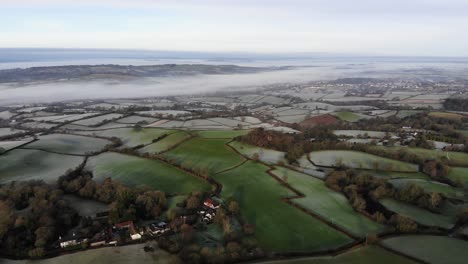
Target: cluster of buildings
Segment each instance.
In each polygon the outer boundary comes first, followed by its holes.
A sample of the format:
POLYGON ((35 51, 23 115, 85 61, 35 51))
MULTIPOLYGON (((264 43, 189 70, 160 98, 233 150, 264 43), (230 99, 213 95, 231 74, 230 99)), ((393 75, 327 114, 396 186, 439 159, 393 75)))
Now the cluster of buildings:
MULTIPOLYGON (((143 236, 154 237, 171 234, 174 227, 180 226, 185 223, 192 223, 196 222, 198 218, 203 222, 211 224, 221 203, 214 198, 209 198, 204 200, 202 205, 195 215, 187 215, 179 216, 169 223, 164 221, 155 222, 139 227, 135 226, 134 221, 127 221, 108 226, 92 237, 88 238, 81 237, 74 232, 69 235, 64 237, 59 237, 55 248, 63 248, 61 249, 83 246, 95 247, 108 246, 115 246, 122 243, 127 243, 141 240, 143 236)), ((108 213, 106 212, 96 214, 95 220, 107 222, 108 213)))

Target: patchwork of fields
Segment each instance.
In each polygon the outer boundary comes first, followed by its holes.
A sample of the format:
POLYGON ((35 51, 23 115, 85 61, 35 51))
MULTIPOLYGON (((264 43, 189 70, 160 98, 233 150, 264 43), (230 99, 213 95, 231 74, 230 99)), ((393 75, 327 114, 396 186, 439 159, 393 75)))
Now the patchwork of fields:
POLYGON ((381 225, 358 213, 353 209, 344 195, 333 191, 328 188, 323 181, 317 179, 307 175, 283 168, 278 168, 271 172, 284 180, 294 188, 306 196, 302 198, 296 198, 290 201, 319 215, 344 229, 355 236, 364 237, 369 234, 377 234, 386 230, 385 226, 381 225))
MULTIPOLYGON (((159 119, 161 115, 166 116, 174 114, 186 115, 191 112, 167 110, 142 112, 155 117, 133 115, 122 118, 123 114, 109 114, 88 118, 96 113, 77 115, 48 115, 31 118, 35 122, 26 122, 24 126, 51 128, 65 121, 74 121, 60 128, 74 134, 38 134, 38 140, 0 155, 0 184, 16 180, 40 179, 53 183, 68 170, 76 167, 82 163, 85 155, 89 155, 85 169, 90 170, 98 182, 111 178, 131 186, 147 186, 173 195, 168 200, 168 208, 175 208, 177 203, 183 202, 192 191, 220 191, 219 195, 225 200, 235 198, 239 203, 239 209, 243 218, 255 227, 255 236, 262 248, 275 253, 313 253, 337 250, 360 242, 369 236, 381 234, 391 230, 389 226, 381 224, 354 210, 347 197, 328 188, 323 180, 328 172, 339 167, 352 168, 372 176, 385 178, 398 189, 411 184, 421 186, 425 191, 441 193, 445 197, 461 201, 466 199, 464 190, 430 180, 427 175, 420 173, 417 165, 356 151, 327 150, 311 152, 298 159, 298 164, 288 165, 285 159, 285 153, 241 143, 232 139, 246 134, 253 128, 264 125, 259 119, 252 117, 241 117, 169 120, 159 119), (120 154, 121 149, 94 155, 110 143, 112 136, 121 139, 124 147, 133 148, 132 155, 120 154), (95 128, 104 120, 114 120, 95 128), (210 184, 207 179, 215 181, 221 185, 210 184), (144 127, 132 127, 139 122, 144 127), (146 158, 145 153, 157 155, 146 158)), ((382 243, 383 247, 363 245, 335 256, 302 258, 294 260, 265 262, 273 263, 416 263, 405 255, 433 263, 462 263, 468 242, 453 238, 432 236, 401 236, 385 239, 382 243), (420 244, 427 245, 433 252, 425 254, 420 244), (441 244, 444 250, 436 247, 441 244)), ((378 200, 387 210, 409 218, 421 225, 448 230, 454 227, 456 222, 455 216, 459 208, 456 204, 443 205, 440 214, 388 198, 378 200)), ((390 153, 404 150, 422 157, 431 158, 443 158, 453 165, 447 177, 468 186, 468 154, 463 153, 401 147, 374 147, 390 153)), ((303 109, 287 106, 272 108, 262 108, 259 112, 271 114, 275 119, 288 123, 301 122, 314 111, 305 105, 303 109)), ((402 117, 413 115, 420 111, 384 111, 361 108, 361 112, 342 111, 331 113, 344 122, 354 122, 363 118, 394 115, 402 117)), ((84 215, 92 215, 107 208, 104 204, 68 197, 70 204, 84 215)), ((342 137, 358 137, 383 138, 386 133, 378 131, 352 130, 334 130, 335 134, 342 137)), ((29 142, 25 139, 20 141, 3 141, 0 146, 7 150, 29 142)), ((222 237, 222 229, 211 227, 198 236, 222 237)), ((0 136, 24 131, 1 128, 0 136)), ((266 129, 281 130, 283 123, 278 126, 266 125, 266 129)), ((145 252, 137 259, 144 263, 148 260, 145 252)), ((249 98, 244 100, 274 100, 267 97, 249 98)), ((436 117, 449 118, 453 117, 432 113, 436 117)), ((324 114, 332 111, 320 110, 324 114)), ((160 259, 154 255, 150 259, 160 259)), ((298 132, 292 129, 285 132, 298 132)), ((161 257, 163 263, 168 259, 161 257)), ((97 255, 93 260, 101 259, 97 255)))
POLYGON ((242 214, 246 217, 249 223, 254 225, 256 230, 256 236, 260 244, 267 249, 278 252, 293 251, 317 251, 337 248, 352 242, 351 238, 323 223, 311 216, 282 201, 283 198, 295 195, 272 177, 266 173, 269 167, 250 161, 243 165, 234 169, 214 176, 215 179, 223 185, 223 189, 221 194, 223 198, 235 197, 239 202, 242 214))

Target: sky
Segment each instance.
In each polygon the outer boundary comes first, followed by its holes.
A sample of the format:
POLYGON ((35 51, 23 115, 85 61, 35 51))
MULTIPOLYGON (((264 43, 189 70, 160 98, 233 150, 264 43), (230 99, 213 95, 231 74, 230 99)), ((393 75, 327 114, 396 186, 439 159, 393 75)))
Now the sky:
POLYGON ((363 55, 436 56, 468 57, 468 0, 276 0, 50 0, 0 0, 0 48, 79 48, 134 49, 213 52, 290 53, 333 53, 363 55))

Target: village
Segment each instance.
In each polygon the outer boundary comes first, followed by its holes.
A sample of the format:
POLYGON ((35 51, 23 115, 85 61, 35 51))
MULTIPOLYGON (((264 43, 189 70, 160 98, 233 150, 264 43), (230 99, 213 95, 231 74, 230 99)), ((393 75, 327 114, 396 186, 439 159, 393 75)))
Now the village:
POLYGON ((126 221, 112 225, 107 223, 109 212, 98 212, 92 220, 98 221, 107 227, 102 230, 91 237, 83 237, 70 230, 69 235, 62 237, 60 236, 53 246, 55 253, 61 252, 76 251, 91 248, 96 248, 110 246, 120 246, 130 244, 142 243, 152 239, 156 239, 162 236, 169 236, 175 234, 178 229, 184 224, 193 224, 200 222, 207 225, 212 224, 217 211, 221 207, 222 200, 216 197, 212 197, 204 200, 202 205, 196 210, 196 214, 190 214, 178 216, 171 221, 164 219, 158 219, 155 221, 146 221, 138 225, 133 221, 126 221))

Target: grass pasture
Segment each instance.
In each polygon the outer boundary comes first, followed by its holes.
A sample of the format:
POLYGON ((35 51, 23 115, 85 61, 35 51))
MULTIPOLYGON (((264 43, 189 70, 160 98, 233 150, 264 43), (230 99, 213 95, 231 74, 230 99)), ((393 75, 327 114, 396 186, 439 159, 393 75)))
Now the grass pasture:
MULTIPOLYGON (((32 141, 33 140, 32 138, 28 140, 12 141, 0 141, 0 149, 3 149, 3 151, 7 151, 22 145, 27 144, 27 143, 32 141)), ((2 154, 1 150, 0 153, 1 154, 2 154)))
POLYGON ((116 128, 112 129, 97 131, 92 131, 80 132, 77 134, 94 135, 109 138, 116 137, 122 140, 123 144, 127 147, 134 147, 139 145, 150 144, 154 140, 164 135, 164 134, 168 134, 173 133, 173 131, 164 129, 150 128, 143 128, 140 130, 136 130, 133 128, 116 128))
POLYGON ((177 257, 157 248, 154 252, 145 252, 143 249, 145 245, 141 244, 136 244, 134 245, 130 245, 118 247, 106 247, 83 251, 71 254, 67 254, 53 258, 38 260, 12 260, 0 259, 0 263, 5 264, 61 264, 65 263, 70 264, 124 264, 128 263, 151 264, 157 263, 160 264, 177 264, 182 263, 177 257))
POLYGON ((351 168, 359 169, 363 169, 387 171, 412 172, 417 172, 418 168, 417 165, 381 157, 361 152, 353 151, 340 151, 331 150, 327 151, 318 151, 309 153, 310 158, 315 165, 322 166, 335 167, 341 165, 351 168))
POLYGON ((280 199, 294 195, 292 192, 283 186, 276 180, 266 173, 268 167, 252 161, 249 161, 241 166, 236 168, 214 176, 215 179, 223 185, 221 196, 224 198, 234 197, 239 203, 241 212, 250 224, 254 225, 256 230, 255 234, 261 246, 268 250, 279 252, 295 251, 299 252, 308 251, 316 251, 337 248, 353 241, 351 238, 321 222, 317 219, 292 206, 280 199))
POLYGON ((353 209, 345 196, 326 187, 323 181, 307 175, 284 168, 278 168, 271 173, 283 179, 287 177, 287 183, 306 196, 304 197, 291 200, 295 203, 315 213, 337 225, 354 235, 360 237, 364 237, 368 234, 377 234, 385 231, 385 226, 373 221, 366 217, 358 213, 353 209))
POLYGON ((48 135, 40 136, 38 140, 32 143, 25 146, 24 148, 31 149, 36 149, 53 152, 69 154, 83 155, 90 152, 96 152, 101 150, 107 145, 111 143, 110 141, 103 139, 96 138, 84 136, 71 135, 67 134, 50 134, 48 135))
POLYGON ((409 184, 414 184, 423 188, 427 192, 435 192, 440 193, 449 198, 462 199, 464 198, 464 194, 463 190, 455 188, 449 185, 441 183, 435 181, 419 179, 395 179, 388 181, 397 188, 402 188, 409 184))
POLYGON ((451 167, 448 175, 446 176, 450 179, 456 182, 463 184, 463 186, 468 187, 468 168, 460 167, 451 167))
POLYGON ((455 220, 451 217, 443 215, 433 213, 429 211, 419 207, 392 199, 385 198, 378 201, 389 210, 399 214, 405 216, 422 225, 430 227, 439 227, 443 229, 450 229, 455 225, 455 220))
POLYGON ((432 112, 428 114, 428 115, 432 117, 441 118, 445 119, 454 120, 460 121, 462 119, 466 117, 466 116, 460 114, 447 112, 432 112))
POLYGON ((122 118, 122 114, 110 113, 112 114, 108 114, 90 118, 77 121, 73 122, 72 124, 84 126, 95 126, 107 120, 111 120, 120 118, 121 116, 122 118))
POLYGON ((420 148, 398 147, 388 147, 376 146, 372 148, 392 154, 396 154, 394 153, 397 152, 405 151, 411 154, 413 154, 425 159, 440 159, 447 160, 448 163, 453 166, 468 166, 468 153, 458 152, 449 152, 438 150, 426 149, 420 148))
POLYGON ((311 257, 291 259, 272 261, 259 262, 262 264, 373 264, 377 263, 382 264, 393 264, 397 263, 402 264, 414 264, 418 263, 399 255, 390 252, 380 247, 371 245, 355 249, 339 255, 335 256, 315 257, 311 257))
POLYGON ((439 264, 464 264, 468 258, 468 242, 453 238, 441 236, 419 235, 409 235, 405 236, 402 236, 390 238, 380 242, 385 246, 413 257, 424 261, 428 263, 439 264))
POLYGON ((158 154, 167 150, 173 147, 187 139, 188 139, 192 136, 190 134, 184 131, 181 131, 170 134, 162 139, 143 148, 138 150, 141 153, 153 153, 158 154))
POLYGON ((145 117, 134 115, 130 116, 128 116, 117 120, 115 121, 116 123, 129 124, 135 124, 139 123, 150 124, 155 122, 159 119, 149 117, 145 117))
POLYGON ((230 139, 247 134, 250 130, 207 130, 205 131, 198 131, 197 134, 198 135, 203 138, 225 139, 230 139))
POLYGON ((157 160, 151 160, 138 157, 125 155, 117 153, 104 153, 89 159, 86 168, 92 171, 96 180, 101 181, 108 177, 129 185, 134 186, 146 185, 155 189, 171 193, 188 193, 197 190, 202 191, 211 189, 210 185, 206 182, 175 167, 157 160))
POLYGON ((244 158, 236 153, 225 144, 229 141, 228 140, 220 139, 210 139, 194 138, 179 145, 175 148, 162 154, 172 162, 184 167, 188 167, 192 168, 196 171, 202 171, 210 175, 232 167, 237 165, 244 161, 244 158))
POLYGON ((361 115, 353 112, 345 111, 339 111, 341 112, 336 112, 331 114, 339 118, 340 120, 348 122, 355 122, 363 118, 366 118, 361 115))
POLYGON ((54 182, 69 169, 75 168, 83 162, 84 158, 76 156, 63 155, 45 152, 43 151, 37 150, 16 149, 0 156, 0 183, 12 181, 29 180, 34 179, 39 180, 43 180, 50 183, 54 182))
POLYGON ((0 137, 13 135, 16 134, 26 132, 25 130, 16 129, 10 128, 0 128, 0 137))
POLYGON ((286 162, 285 157, 284 159, 285 153, 283 152, 262 148, 250 145, 244 144, 235 140, 228 144, 235 149, 240 153, 245 156, 251 158, 253 158, 255 154, 258 154, 259 160, 269 164, 278 164, 278 162, 286 162))

